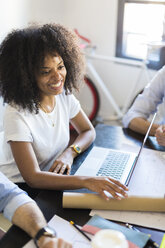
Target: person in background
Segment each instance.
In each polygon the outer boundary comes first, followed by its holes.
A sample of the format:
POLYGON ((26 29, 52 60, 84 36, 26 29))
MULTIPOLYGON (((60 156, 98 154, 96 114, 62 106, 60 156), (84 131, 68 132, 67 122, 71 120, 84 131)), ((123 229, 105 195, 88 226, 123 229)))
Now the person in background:
MULTIPOLYGON (((148 119, 151 115, 157 112, 159 105, 162 104, 162 112, 165 114, 165 67, 161 68, 163 69, 160 69, 150 83, 145 88, 141 95, 140 93, 138 96, 131 107, 125 115, 123 119, 123 124, 125 128, 129 127, 131 129, 142 134, 146 133, 149 126, 150 122, 148 119)), ((160 124, 154 123, 151 128, 150 135, 155 136, 157 141, 159 145, 165 146, 165 115, 164 115, 162 120, 160 124)))
POLYGON ((28 233, 34 240, 37 247, 42 248, 70 248, 73 246, 62 239, 56 237, 55 231, 51 228, 47 226, 47 223, 42 213, 36 203, 23 191, 16 185, 13 183, 4 175, 0 172, 0 212, 4 211, 3 212, 4 216, 8 219, 13 223, 28 233))
POLYGON ((121 199, 121 196, 127 197, 127 187, 120 183, 120 182, 109 177, 100 177, 78 176, 70 175, 70 171, 73 163, 74 158, 87 149, 95 139, 95 130, 91 123, 82 109, 79 102, 73 95, 73 90, 78 90, 80 83, 84 82, 85 65, 84 61, 84 57, 80 49, 76 34, 59 24, 47 24, 42 26, 35 26, 20 30, 16 30, 10 33, 1 44, 0 49, 0 92, 7 106, 4 115, 4 126, 5 140, 4 145, 6 157, 6 163, 0 164, 0 170, 4 172, 11 180, 17 183, 24 182, 34 188, 39 188, 60 190, 69 189, 86 188, 98 193, 104 198, 108 200, 107 191, 117 199, 121 199), (76 130, 78 135, 71 146, 69 146, 70 134, 69 128, 70 122, 76 130))

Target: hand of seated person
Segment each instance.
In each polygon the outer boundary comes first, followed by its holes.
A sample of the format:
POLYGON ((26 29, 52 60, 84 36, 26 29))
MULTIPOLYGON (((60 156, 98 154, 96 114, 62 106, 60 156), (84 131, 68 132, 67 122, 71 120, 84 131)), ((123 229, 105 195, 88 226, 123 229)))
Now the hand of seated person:
POLYGON ((165 125, 160 125, 162 126, 159 126, 156 130, 155 136, 157 141, 159 145, 164 146, 165 146, 165 125))
POLYGON ((49 170, 51 172, 62 174, 64 174, 65 171, 68 176, 70 174, 71 166, 72 166, 74 157, 73 157, 71 152, 67 149, 54 161, 54 163, 53 164, 49 170))
POLYGON ((72 246, 71 244, 67 242, 60 238, 54 238, 42 236, 39 240, 38 243, 38 247, 41 248, 71 248, 72 246))
POLYGON ((118 181, 109 177, 87 177, 85 185, 88 189, 98 193, 106 200, 109 200, 109 195, 111 195, 115 198, 119 200, 121 200, 121 196, 127 197, 128 196, 126 192, 124 191, 128 191, 128 188, 124 185, 118 181))

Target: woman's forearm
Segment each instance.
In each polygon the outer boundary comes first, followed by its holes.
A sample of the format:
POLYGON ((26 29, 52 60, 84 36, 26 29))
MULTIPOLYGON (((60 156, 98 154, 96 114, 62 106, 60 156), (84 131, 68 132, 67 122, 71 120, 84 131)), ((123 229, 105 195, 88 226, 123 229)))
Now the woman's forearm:
POLYGON ((121 195, 125 197, 127 197, 128 196, 126 190, 127 192, 128 188, 115 179, 107 177, 99 177, 79 176, 71 176, 61 175, 49 172, 41 172, 39 176, 35 176, 36 180, 32 180, 36 183, 35 184, 31 186, 42 188, 49 189, 61 190, 68 189, 75 189, 86 188, 97 193, 104 198, 104 199, 109 200, 109 196, 106 195, 106 191, 110 193, 113 197, 119 200, 121 199, 121 195))
POLYGON ((94 140, 96 136, 96 133, 94 128, 92 124, 87 117, 83 110, 79 110, 81 111, 71 120, 71 123, 76 130, 78 134, 78 135, 73 144, 75 144, 80 147, 82 151, 86 150, 94 140))
POLYGON ((85 131, 79 134, 75 140, 74 140, 73 144, 74 144, 78 145, 81 149, 81 151, 83 151, 87 149, 92 143, 95 139, 96 135, 94 127, 93 129, 85 131))
MULTIPOLYGON (((142 134, 146 134, 147 131, 150 124, 150 122, 142 118, 138 117, 139 118, 135 118, 130 122, 129 127, 132 130, 142 134)), ((155 135, 156 129, 160 126, 157 124, 153 124, 150 131, 150 135, 153 136, 155 135)))
POLYGON ((68 189, 76 189, 85 187, 85 179, 86 177, 75 176, 69 175, 70 176, 66 175, 57 174, 53 172, 41 171, 37 172, 35 172, 31 177, 29 181, 26 181, 29 185, 30 186, 34 188, 47 189, 61 190, 68 189))

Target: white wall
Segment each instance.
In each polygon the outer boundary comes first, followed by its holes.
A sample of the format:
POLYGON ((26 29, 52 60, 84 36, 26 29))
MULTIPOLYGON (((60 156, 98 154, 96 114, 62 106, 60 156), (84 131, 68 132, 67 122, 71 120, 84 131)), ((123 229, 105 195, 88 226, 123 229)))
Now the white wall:
MULTIPOLYGON (((0 3, 0 43, 8 33, 13 29, 15 29, 23 27, 27 25, 28 19, 28 14, 27 10, 29 10, 28 4, 28 0, 1 0, 0 3)), ((2 130, 3 114, 4 110, 3 101, 1 97, 0 98, 0 131, 2 130)))
POLYGON ((16 28, 20 28, 27 25, 28 16, 27 13, 27 9, 29 9, 28 4, 28 0, 1 0, 0 3, 0 41, 5 37, 7 33, 16 28))
POLYGON ((63 24, 65 24, 65 0, 27 0, 29 1, 28 20, 30 22, 36 22, 42 24, 51 22, 55 22, 63 24))
MULTIPOLYGON (((72 28, 77 28, 81 34, 89 38, 97 47, 97 53, 110 56, 114 56, 115 52, 117 23, 117 8, 118 0, 4 0, 4 13, 8 13, 2 21, 0 25, 3 29, 9 29, 13 23, 17 26, 24 25, 31 22, 37 22, 42 23, 53 22, 60 23, 72 28), (5 22, 5 18, 7 21, 6 26, 2 27, 5 22), (15 8, 16 4, 18 8, 15 8)), ((114 63, 110 63, 99 61, 95 61, 94 63, 98 73, 99 73, 118 104, 122 107, 133 86, 133 84, 137 78, 139 71, 137 68, 114 63)), ((101 107, 100 114, 104 119, 108 119, 113 114, 113 110, 100 88, 99 89, 101 97, 101 107)), ((144 73, 138 87, 140 88, 145 84, 144 73)), ((1 14, 0 18, 2 18, 1 14)))

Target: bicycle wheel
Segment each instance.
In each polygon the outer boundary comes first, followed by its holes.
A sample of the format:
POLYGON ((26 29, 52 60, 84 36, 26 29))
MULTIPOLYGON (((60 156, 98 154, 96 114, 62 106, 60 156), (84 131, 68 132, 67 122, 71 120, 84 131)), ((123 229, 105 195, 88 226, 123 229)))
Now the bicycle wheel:
POLYGON ((76 97, 78 98, 83 109, 87 115, 89 119, 93 122, 97 116, 100 106, 100 99, 99 94, 96 87, 92 81, 92 80, 87 77, 84 78, 85 83, 84 87, 80 89, 80 92, 78 93, 76 93, 76 97))

